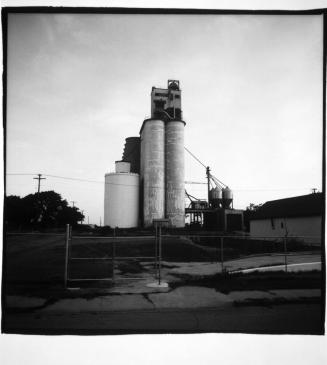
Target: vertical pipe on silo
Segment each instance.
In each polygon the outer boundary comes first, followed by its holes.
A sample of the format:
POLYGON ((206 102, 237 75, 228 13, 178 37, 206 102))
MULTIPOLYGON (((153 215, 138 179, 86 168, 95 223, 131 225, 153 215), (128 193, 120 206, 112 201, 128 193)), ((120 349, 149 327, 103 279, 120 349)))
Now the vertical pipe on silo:
POLYGON ((184 130, 185 122, 181 121, 170 121, 166 123, 165 130, 165 154, 166 164, 165 168, 166 180, 166 185, 165 189, 166 193, 166 218, 170 219, 171 225, 175 227, 185 227, 185 194, 184 171, 184 130))
POLYGON ((143 225, 147 227, 152 225, 153 219, 157 219, 164 218, 165 210, 165 196, 164 192, 165 184, 165 157, 164 153, 165 143, 165 129, 163 120, 153 119, 145 120, 141 129, 141 187, 143 195, 143 225))

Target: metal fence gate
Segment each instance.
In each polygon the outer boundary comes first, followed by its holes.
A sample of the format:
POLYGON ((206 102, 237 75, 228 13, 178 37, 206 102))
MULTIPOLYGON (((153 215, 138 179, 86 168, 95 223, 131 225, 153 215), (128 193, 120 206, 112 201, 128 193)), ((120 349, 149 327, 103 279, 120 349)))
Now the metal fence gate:
POLYGON ((71 226, 67 225, 65 237, 65 262, 64 285, 66 289, 73 283, 109 282, 112 284, 125 280, 141 280, 145 278, 137 275, 121 275, 119 268, 123 263, 130 262, 148 262, 153 268, 153 279, 161 283, 161 229, 156 227, 154 236, 136 236, 130 237, 108 236, 101 237, 89 236, 73 236, 71 226), (148 242, 144 245, 142 252, 147 253, 144 255, 139 255, 137 249, 133 249, 133 241, 137 241, 148 242), (81 270, 87 275, 80 277, 73 276, 72 266, 79 262, 81 270), (94 270, 95 266, 102 267, 106 275, 97 277, 92 272, 92 267, 94 270), (87 271, 93 274, 88 276, 87 271), (128 247, 123 247, 126 242, 128 247))

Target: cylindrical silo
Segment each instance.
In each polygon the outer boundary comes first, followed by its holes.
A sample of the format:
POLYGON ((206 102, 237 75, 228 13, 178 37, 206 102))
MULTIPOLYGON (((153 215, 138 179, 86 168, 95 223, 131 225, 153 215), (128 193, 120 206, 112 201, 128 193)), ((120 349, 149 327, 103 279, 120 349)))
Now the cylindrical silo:
POLYGON ((131 163, 130 172, 135 173, 140 173, 140 137, 128 137, 125 139, 125 143, 122 160, 124 161, 128 161, 131 163))
POLYGON ((227 187, 222 190, 223 207, 227 209, 230 208, 231 204, 233 200, 233 195, 232 190, 227 187))
POLYGON ((184 154, 184 130, 185 122, 181 121, 170 121, 166 123, 165 130, 165 156, 166 162, 165 166, 166 182, 166 218, 170 219, 171 225, 175 227, 185 227, 185 199, 184 154))
POLYGON ((122 161, 115 161, 115 172, 118 173, 129 173, 131 168, 131 164, 130 162, 122 161))
POLYGON ((218 208, 220 205, 222 201, 222 191, 219 187, 215 187, 210 190, 210 194, 211 202, 213 208, 218 208))
POLYGON ((143 225, 146 227, 152 225, 154 219, 159 219, 164 218, 165 212, 165 196, 164 192, 165 182, 165 163, 164 165, 165 158, 164 154, 165 132, 164 122, 162 120, 154 119, 146 119, 143 123, 140 133, 141 137, 141 191, 143 206, 143 225))
POLYGON ((104 224, 113 228, 117 227, 122 228, 128 228, 137 227, 139 222, 139 174, 127 173, 121 172, 123 173, 109 173, 105 175, 105 190, 104 213, 104 224))

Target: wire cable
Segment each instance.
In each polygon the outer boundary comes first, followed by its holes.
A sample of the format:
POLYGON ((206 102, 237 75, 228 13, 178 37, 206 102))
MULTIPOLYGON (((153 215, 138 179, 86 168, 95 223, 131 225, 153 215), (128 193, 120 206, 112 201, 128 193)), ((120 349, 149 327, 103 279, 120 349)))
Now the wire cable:
POLYGON ((207 168, 207 166, 205 166, 205 164, 200 161, 197 157, 184 146, 184 149, 197 161, 205 168, 207 168))

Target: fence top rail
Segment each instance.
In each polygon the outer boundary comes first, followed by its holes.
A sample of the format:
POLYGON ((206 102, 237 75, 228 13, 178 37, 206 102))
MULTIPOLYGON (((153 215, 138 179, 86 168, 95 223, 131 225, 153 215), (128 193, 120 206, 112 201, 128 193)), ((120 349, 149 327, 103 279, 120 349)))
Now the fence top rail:
POLYGON ((72 235, 72 238, 87 239, 137 239, 135 238, 144 239, 152 239, 156 237, 154 235, 148 236, 86 236, 72 235))
MULTIPOLYGON (((116 256, 115 255, 114 260, 125 260, 131 259, 129 260, 144 259, 155 259, 155 256, 116 256)), ((111 260, 114 258, 110 257, 71 257, 68 259, 73 260, 111 260)))
MULTIPOLYGON (((173 238, 173 237, 182 238, 191 238, 195 237, 200 238, 232 238, 255 239, 262 239, 266 238, 275 239, 282 239, 287 238, 285 239, 298 238, 322 238, 318 235, 304 236, 287 235, 289 236, 261 236, 239 235, 197 235, 199 234, 171 235, 163 234, 162 237, 173 238)), ((155 238, 155 235, 139 236, 85 236, 73 235, 72 238, 85 239, 104 239, 117 240, 122 239, 126 240, 139 239, 151 239, 155 238)), ((5 235, 10 236, 16 235, 51 236, 58 236, 62 237, 65 236, 65 233, 51 233, 29 232, 6 232, 5 235)))
POLYGON ((196 237, 201 238, 238 238, 251 239, 266 238, 281 239, 288 238, 286 239, 293 238, 320 238, 322 237, 318 235, 314 236, 295 236, 291 235, 285 236, 255 236, 235 235, 208 235, 193 235, 187 234, 189 235, 175 235, 177 236, 171 235, 162 235, 162 237, 177 237, 181 238, 185 237, 190 238, 196 237))
POLYGON ((8 236, 11 235, 31 235, 36 236, 34 235, 45 236, 58 236, 62 237, 65 236, 65 233, 46 233, 34 232, 36 233, 31 232, 27 232, 23 233, 24 232, 20 232, 14 233, 16 232, 7 232, 4 234, 8 236))

